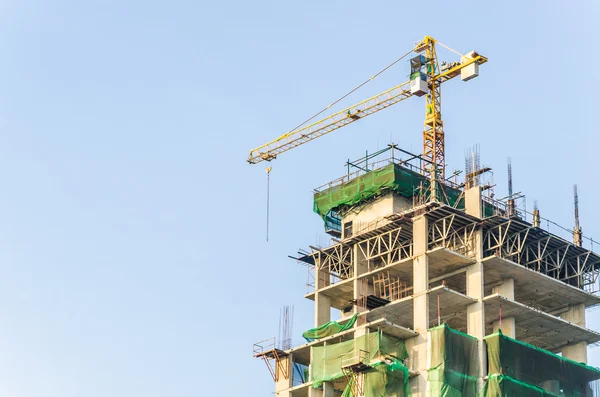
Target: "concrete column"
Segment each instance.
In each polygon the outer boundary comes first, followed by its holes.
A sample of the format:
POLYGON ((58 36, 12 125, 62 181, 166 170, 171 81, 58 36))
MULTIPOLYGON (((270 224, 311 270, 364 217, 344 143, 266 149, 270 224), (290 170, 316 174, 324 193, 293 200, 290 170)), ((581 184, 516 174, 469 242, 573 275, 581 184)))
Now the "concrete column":
POLYGON ((413 329, 420 334, 412 339, 412 350, 409 354, 411 362, 412 369, 420 371, 420 375, 414 379, 413 389, 413 397, 426 396, 427 380, 427 364, 428 360, 427 341, 427 333, 429 326, 429 303, 427 293, 429 287, 428 272, 428 258, 426 253, 428 244, 428 221, 424 214, 413 219, 413 308, 414 322, 413 329))
MULTIPOLYGON (((483 266, 481 262, 483 247, 483 238, 481 229, 474 232, 472 247, 477 262, 467 267, 466 275, 467 295, 477 300, 477 302, 470 305, 467 310, 467 325, 468 333, 477 338, 481 339, 485 336, 484 309, 482 300, 484 296, 484 275, 483 266)), ((469 189, 465 193, 465 209, 468 214, 481 218, 482 216, 482 207, 480 186, 477 186, 469 189)))
POLYGON ((323 397, 323 389, 317 389, 310 387, 309 386, 308 392, 308 396, 311 397, 323 397))
MULTIPOLYGON (((358 279, 358 275, 368 272, 368 267, 364 256, 357 243, 353 248, 354 269, 353 292, 353 298, 356 303, 354 307, 354 313, 359 313, 366 310, 366 307, 360 306, 361 298, 364 300, 369 293, 369 287, 367 279, 358 279)), ((366 324, 366 316, 362 316, 357 319, 356 325, 359 326, 366 324)), ((355 337, 362 336, 365 332, 364 328, 361 330, 356 330, 355 337)))
MULTIPOLYGON (((564 346, 562 350, 562 355, 567 358, 579 362, 587 363, 587 345, 585 341, 564 346)), ((561 318, 565 320, 573 323, 582 327, 586 327, 585 320, 585 304, 578 304, 571 307, 565 313, 561 314, 561 318)))
MULTIPOLYGON (((483 340, 485 333, 485 322, 483 298, 484 296, 484 270, 481 262, 483 254, 483 233, 480 228, 473 233, 472 247, 472 251, 475 255, 476 263, 467 267, 466 274, 466 289, 467 295, 477 300, 477 301, 467 307, 467 333, 470 335, 479 339, 480 387, 483 385, 483 379, 487 371, 487 365, 485 347, 483 340)), ((481 191, 479 186, 475 186, 465 191, 465 212, 480 219, 483 216, 481 191)))
POLYGON ((286 380, 283 373, 277 364, 275 370, 278 376, 278 380, 275 384, 275 389, 277 397, 291 397, 291 393, 289 390, 292 386, 292 356, 281 357, 281 364, 287 371, 288 378, 286 380))
POLYGON ((326 286, 330 285, 330 276, 326 273, 318 270, 319 260, 316 261, 315 278, 315 322, 314 326, 317 327, 331 320, 331 303, 330 298, 322 295, 319 291, 326 286))
POLYGON ((331 307, 330 298, 326 297, 319 293, 315 293, 315 327, 319 326, 330 321, 331 317, 330 313, 331 307))
MULTIPOLYGON (((321 294, 319 290, 329 285, 330 285, 330 277, 328 274, 318 270, 318 267, 315 271, 315 328, 331 320, 331 299, 321 294)), ((309 386, 309 397, 324 397, 324 390, 328 388, 326 385, 328 382, 323 383, 323 389, 315 389, 309 386)), ((313 362, 312 351, 311 347, 311 363, 313 362)), ((317 260, 317 266, 319 264, 317 260)))
MULTIPOLYGON (((501 284, 493 287, 492 289, 492 293, 501 295, 505 298, 510 300, 514 300, 514 279, 510 278, 506 278, 508 279, 503 279, 501 284)), ((500 329, 504 335, 508 336, 514 339, 515 337, 515 321, 514 317, 510 317, 504 318, 504 316, 500 322, 500 320, 494 321, 493 328, 495 330, 500 329)))
MULTIPOLYGON (((369 286, 367 279, 358 279, 358 276, 368 271, 367 263, 363 254, 359 247, 359 244, 355 244, 353 248, 354 250, 354 280, 353 284, 354 288, 354 298, 357 302, 354 312, 358 313, 366 310, 366 307, 362 307, 359 303, 360 298, 365 299, 368 294, 372 293, 369 286)), ((369 332, 366 327, 361 327, 367 323, 366 316, 362 316, 357 319, 356 326, 358 327, 354 333, 354 337, 355 339, 365 335, 369 332)), ((358 383, 357 387, 364 390, 364 376, 357 376, 356 380, 358 383)), ((355 346, 355 353, 360 350, 360 346, 355 346)), ((333 397, 333 394, 331 394, 323 397, 333 397)))
POLYGON ((311 397, 334 397, 334 390, 333 383, 331 382, 323 382, 322 388, 316 389, 311 386, 309 386, 308 392, 308 396, 311 397))
POLYGON ((323 391, 322 396, 325 397, 334 397, 334 386, 332 382, 324 382, 323 385, 323 391))

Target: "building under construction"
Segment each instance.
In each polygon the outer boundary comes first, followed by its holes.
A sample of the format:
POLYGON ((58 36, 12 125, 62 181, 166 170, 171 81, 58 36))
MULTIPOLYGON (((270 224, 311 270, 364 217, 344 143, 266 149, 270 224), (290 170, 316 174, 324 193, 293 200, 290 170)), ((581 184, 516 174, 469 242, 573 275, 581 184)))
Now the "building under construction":
MULTIPOLYGON (((303 332, 306 343, 296 346, 274 340, 254 344, 254 356, 264 360, 274 380, 277 397, 485 396, 600 396, 600 370, 587 365, 587 347, 600 341, 600 334, 585 327, 585 310, 600 304, 599 289, 600 256, 591 250, 579 227, 577 209, 575 229, 562 229, 541 217, 537 207, 529 214, 523 207, 521 194, 514 194, 509 180, 509 197, 497 201, 493 195, 493 184, 485 180, 491 169, 480 166, 476 148, 466 156, 464 177, 459 184, 456 173, 446 179, 443 160, 443 135, 438 96, 442 73, 460 76, 478 55, 474 53, 443 69, 431 49, 436 42, 426 39, 415 47, 416 55, 411 61, 411 80, 418 79, 428 104, 423 154, 411 154, 394 145, 349 164, 344 176, 314 190, 314 210, 322 219, 332 244, 305 248, 296 259, 307 267, 312 277, 306 298, 314 301, 314 327, 303 332), (339 309, 339 318, 331 318, 332 309, 339 309), (441 151, 436 154, 437 140, 442 139, 441 151), (424 66, 424 76, 415 74, 424 66)), ((344 110, 348 123, 369 114, 369 108, 357 106, 344 110)), ((270 142, 268 149, 254 156, 269 161, 277 154, 270 142)), ((279 147, 294 142, 289 132, 279 147)), ((330 125, 342 119, 331 118, 330 125)))

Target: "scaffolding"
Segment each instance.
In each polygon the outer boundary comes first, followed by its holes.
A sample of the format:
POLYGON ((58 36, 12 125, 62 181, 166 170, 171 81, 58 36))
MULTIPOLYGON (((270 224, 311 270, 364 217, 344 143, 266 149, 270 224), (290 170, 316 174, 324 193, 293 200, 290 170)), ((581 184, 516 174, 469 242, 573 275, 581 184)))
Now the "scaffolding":
POLYGON ((368 363, 369 363, 370 353, 365 350, 358 350, 358 352, 354 352, 343 354, 340 359, 341 359, 340 365, 348 386, 347 386, 355 396, 364 396, 364 373, 369 368, 368 363))
POLYGON ((411 292, 412 288, 408 286, 407 282, 400 277, 396 277, 390 276, 390 272, 388 271, 373 276, 373 285, 374 295, 388 301, 394 301, 409 296, 411 292))
POLYGON ((289 379, 289 373, 287 365, 284 361, 289 354, 275 346, 277 346, 275 337, 255 343, 253 346, 253 357, 262 359, 265 363, 274 381, 277 383, 282 375, 284 379, 289 379))

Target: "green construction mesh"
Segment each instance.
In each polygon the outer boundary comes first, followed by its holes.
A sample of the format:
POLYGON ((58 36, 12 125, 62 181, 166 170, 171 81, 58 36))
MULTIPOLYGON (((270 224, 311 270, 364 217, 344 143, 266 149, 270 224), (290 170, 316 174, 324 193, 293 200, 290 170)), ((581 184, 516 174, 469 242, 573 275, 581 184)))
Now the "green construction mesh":
POLYGON ((342 356, 358 355, 362 351, 368 352, 365 360, 370 361, 377 353, 379 349, 379 333, 371 333, 351 340, 335 344, 330 344, 323 346, 313 347, 312 352, 313 358, 311 364, 311 378, 314 387, 320 386, 323 381, 331 381, 343 376, 341 364, 342 356))
POLYGON ((341 323, 336 321, 331 321, 324 324, 316 328, 310 329, 304 332, 302 335, 306 340, 307 342, 311 342, 315 340, 321 339, 352 328, 356 321, 358 313, 356 314, 349 319, 341 323))
POLYGON ((556 394, 546 391, 543 389, 517 380, 505 375, 497 374, 489 375, 483 390, 482 396, 489 397, 511 397, 515 396, 524 397, 560 397, 562 394, 556 394))
MULTIPOLYGON (((354 357, 359 357, 361 362, 369 367, 364 372, 364 397, 404 397, 410 395, 408 382, 409 378, 408 370, 402 361, 408 357, 407 351, 403 341, 376 332, 367 334, 345 342, 312 348, 313 359, 311 366, 311 372, 313 387, 319 387, 325 381, 333 381, 344 376, 342 369, 342 361, 354 357)), ((343 394, 344 397, 354 397, 354 386, 351 380, 346 387, 343 394)))
POLYGON ((429 330, 431 343, 430 347, 431 367, 428 371, 429 396, 434 397, 476 397, 479 372, 478 343, 477 339, 453 329, 444 324, 429 330))
MULTIPOLYGON (((359 203, 388 191, 393 191, 406 198, 411 198, 422 184, 424 189, 429 186, 429 180, 422 175, 397 164, 390 164, 384 167, 369 172, 340 185, 334 186, 314 194, 314 211, 324 219, 331 210, 336 211, 359 203)), ((460 199, 458 207, 463 209, 464 203, 460 196, 460 190, 438 185, 438 200, 453 205, 460 199)))
POLYGON ((534 346, 503 335, 500 331, 485 338, 488 355, 488 371, 490 375, 486 385, 485 392, 485 397, 508 396, 552 396, 557 395, 565 397, 585 397, 598 395, 598 379, 600 379, 600 370, 590 366, 570 360, 534 346), (510 391, 524 389, 518 393, 510 391))
MULTIPOLYGON (((390 164, 381 168, 374 170, 343 183, 318 192, 314 194, 313 210, 322 217, 328 229, 340 229, 338 212, 379 195, 392 191, 406 198, 412 198, 422 185, 427 197, 430 183, 429 179, 414 171, 396 164, 390 164)), ((464 198, 460 190, 438 182, 437 189, 437 201, 459 208, 464 210, 464 198)), ((484 217, 490 217, 500 210, 485 200, 482 204, 484 217)))

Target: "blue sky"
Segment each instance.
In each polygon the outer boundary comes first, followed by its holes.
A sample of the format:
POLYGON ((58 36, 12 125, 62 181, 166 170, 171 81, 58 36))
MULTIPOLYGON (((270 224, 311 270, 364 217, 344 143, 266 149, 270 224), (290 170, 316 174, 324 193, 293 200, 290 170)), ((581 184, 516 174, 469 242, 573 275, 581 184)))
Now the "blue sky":
MULTIPOLYGON (((241 389, 244 396, 269 396, 274 387, 263 364, 251 358, 252 342, 277 334, 279 307, 295 304, 295 337, 312 324, 312 306, 303 300, 307 270, 286 257, 319 240, 323 234, 321 221, 312 211, 311 189, 343 174, 345 160, 382 147, 391 140, 414 152, 420 151, 424 100, 412 99, 285 155, 272 164, 270 242, 265 242, 265 167, 246 164, 248 150, 288 130, 405 52, 426 33, 460 51, 476 50, 490 58, 479 78, 466 84, 454 80, 442 88, 449 169, 462 169, 465 148, 479 142, 483 163, 495 169, 498 196, 506 194, 506 157, 512 157, 515 190, 526 193, 529 207, 537 198, 542 214, 566 226, 572 225, 572 183, 579 183, 583 234, 600 237, 594 205, 600 193, 596 177, 598 78, 594 72, 600 59, 595 47, 599 6, 595 2, 533 1, 410 4, 394 1, 369 3, 353 1, 254 2, 6 0, 0 2, 0 129, 0 395, 12 397, 132 397, 223 395, 241 389)), ((402 62, 343 103, 348 105, 406 80, 409 66, 402 62)), ((589 325, 600 328, 596 313, 589 313, 589 325)), ((600 366, 600 353, 591 350, 591 363, 600 366)))

